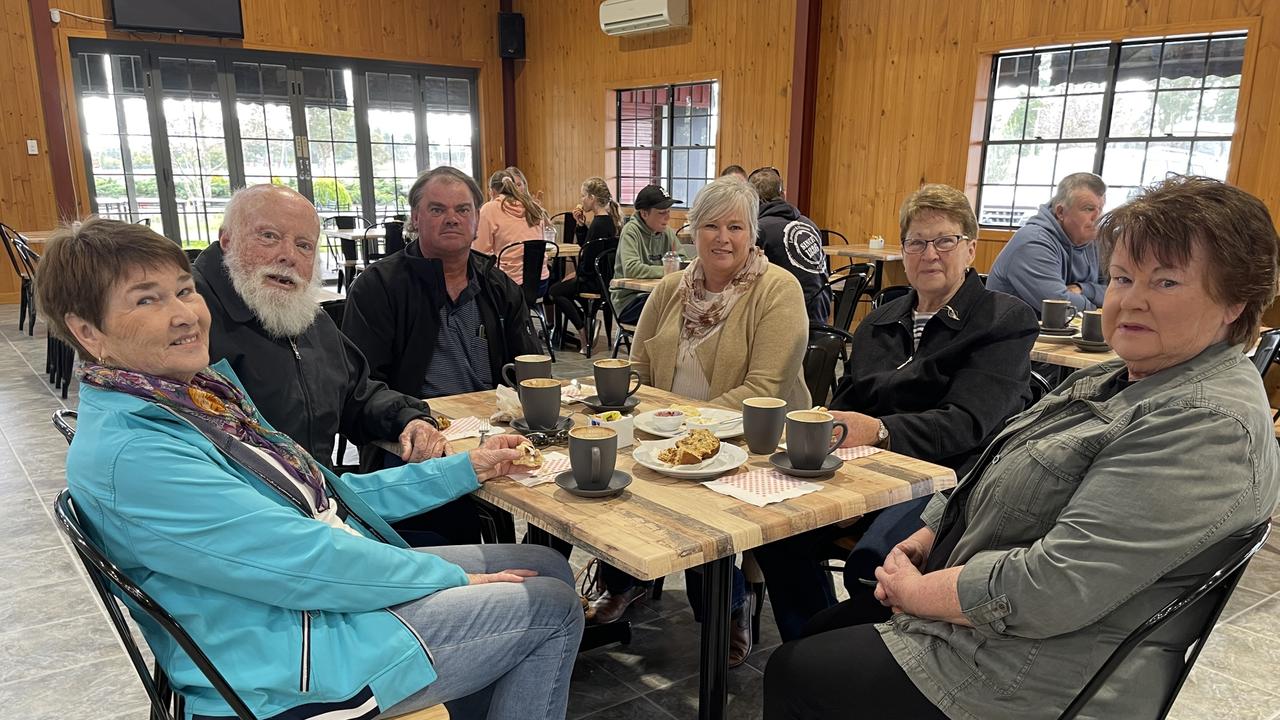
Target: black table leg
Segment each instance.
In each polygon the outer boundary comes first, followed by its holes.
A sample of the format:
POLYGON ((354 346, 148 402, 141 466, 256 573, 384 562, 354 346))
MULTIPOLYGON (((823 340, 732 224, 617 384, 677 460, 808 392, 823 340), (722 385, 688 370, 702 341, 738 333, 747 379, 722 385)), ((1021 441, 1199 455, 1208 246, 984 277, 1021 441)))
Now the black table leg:
POLYGON ((727 700, 727 687, 732 568, 736 556, 731 555, 703 565, 703 589, 704 613, 701 629, 701 662, 699 708, 699 720, 722 720, 725 716, 725 707, 727 700))

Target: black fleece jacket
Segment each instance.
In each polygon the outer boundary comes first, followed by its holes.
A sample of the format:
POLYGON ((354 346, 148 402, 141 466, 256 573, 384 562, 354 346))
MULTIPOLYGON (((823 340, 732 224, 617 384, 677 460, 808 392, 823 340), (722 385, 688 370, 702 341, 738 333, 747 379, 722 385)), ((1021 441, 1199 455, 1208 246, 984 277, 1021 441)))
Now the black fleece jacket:
POLYGON ((986 290, 972 270, 956 294, 926 325, 918 348, 913 350, 913 312, 918 298, 913 291, 872 311, 856 329, 847 374, 839 381, 831 408, 859 412, 882 420, 890 434, 890 448, 895 452, 950 467, 961 477, 1010 416, 1022 410, 1030 396, 1030 350, 1038 335, 1037 317, 1025 303, 1009 295, 986 290))

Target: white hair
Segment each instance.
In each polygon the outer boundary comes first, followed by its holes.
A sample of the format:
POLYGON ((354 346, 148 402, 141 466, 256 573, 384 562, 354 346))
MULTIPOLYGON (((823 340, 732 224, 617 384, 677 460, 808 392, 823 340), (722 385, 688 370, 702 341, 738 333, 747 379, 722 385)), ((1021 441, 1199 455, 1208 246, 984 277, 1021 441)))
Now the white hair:
POLYGON ((754 244, 758 231, 759 197, 754 189, 742 179, 732 176, 722 176, 703 187, 696 197, 687 217, 691 229, 695 231, 705 222, 717 220, 737 211, 741 212, 748 227, 750 242, 754 244))

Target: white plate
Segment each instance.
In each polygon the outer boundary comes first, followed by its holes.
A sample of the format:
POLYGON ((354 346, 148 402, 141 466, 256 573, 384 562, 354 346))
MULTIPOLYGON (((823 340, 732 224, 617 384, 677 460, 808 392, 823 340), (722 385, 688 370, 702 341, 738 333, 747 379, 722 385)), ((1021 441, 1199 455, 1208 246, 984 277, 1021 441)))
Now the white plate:
MULTIPOLYGON (((733 420, 717 427, 712 433, 719 439, 730 439, 742 435, 743 429, 741 418, 741 413, 717 408, 699 408, 700 415, 705 418, 724 421, 733 420)), ((654 421, 654 417, 659 410, 652 410, 634 416, 635 427, 649 434, 666 438, 673 438, 684 434, 688 429, 683 422, 675 431, 665 431, 658 429, 654 421)))
POLYGON ((735 469, 747 462, 748 456, 745 450, 732 444, 722 443, 716 456, 696 465, 670 465, 657 459, 660 452, 675 445, 679 437, 656 441, 642 441, 632 454, 632 458, 637 464, 669 476, 684 479, 706 479, 715 477, 735 469))

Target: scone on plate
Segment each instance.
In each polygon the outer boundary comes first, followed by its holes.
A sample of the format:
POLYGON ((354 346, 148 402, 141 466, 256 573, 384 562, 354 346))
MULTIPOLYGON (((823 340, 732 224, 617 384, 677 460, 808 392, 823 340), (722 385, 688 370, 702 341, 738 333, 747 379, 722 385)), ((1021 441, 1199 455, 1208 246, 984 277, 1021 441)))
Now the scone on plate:
POLYGON ((515 448, 521 452, 521 456, 512 462, 516 465, 527 467, 534 469, 541 467, 543 463, 543 457, 542 452, 526 441, 515 448))
POLYGON ((701 463, 715 456, 720 451, 720 440, 710 431, 697 428, 678 440, 674 446, 663 450, 658 455, 658 460, 672 465, 693 465, 701 463))

